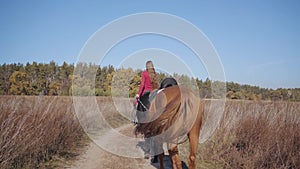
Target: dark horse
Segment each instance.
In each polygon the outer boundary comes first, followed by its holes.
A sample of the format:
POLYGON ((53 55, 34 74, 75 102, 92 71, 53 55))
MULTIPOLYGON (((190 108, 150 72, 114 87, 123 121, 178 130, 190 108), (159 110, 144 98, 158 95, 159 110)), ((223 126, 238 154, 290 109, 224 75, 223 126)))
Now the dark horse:
MULTIPOLYGON (((146 107, 150 108, 150 102, 156 95, 161 89, 165 89, 165 88, 173 86, 177 86, 178 85, 177 81, 173 78, 166 78, 161 82, 159 90, 157 90, 150 94, 150 92, 146 92, 143 96, 139 98, 142 103, 138 102, 137 109, 139 112, 137 114, 138 118, 142 116, 140 112, 144 112, 148 109, 146 107)), ((144 114, 146 113, 141 113, 144 114)))
MULTIPOLYGON (((200 99, 192 93, 194 92, 184 87, 178 86, 175 79, 168 78, 168 80, 164 79, 165 85, 162 82, 161 89, 152 93, 146 93, 141 97, 137 107, 138 111, 137 114, 139 122, 136 126, 135 131, 136 134, 143 134, 146 138, 150 138, 161 146, 163 142, 169 143, 169 154, 171 158, 173 169, 181 169, 182 165, 179 156, 177 145, 184 142, 188 138, 190 145, 190 154, 188 160, 188 165, 190 169, 196 169, 196 154, 198 146, 202 117, 203 108, 200 99)), ((163 151, 155 151, 159 154, 160 164, 160 168, 163 169, 163 151)), ((156 150, 160 150, 163 148, 161 147, 156 150)))

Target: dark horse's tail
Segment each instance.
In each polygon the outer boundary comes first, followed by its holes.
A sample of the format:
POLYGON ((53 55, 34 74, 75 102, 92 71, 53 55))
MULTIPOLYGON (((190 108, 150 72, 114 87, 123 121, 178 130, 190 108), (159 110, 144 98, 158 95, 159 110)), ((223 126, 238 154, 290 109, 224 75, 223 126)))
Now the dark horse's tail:
POLYGON ((178 85, 177 81, 173 78, 165 78, 161 83, 159 90, 160 89, 161 89, 173 86, 178 85))

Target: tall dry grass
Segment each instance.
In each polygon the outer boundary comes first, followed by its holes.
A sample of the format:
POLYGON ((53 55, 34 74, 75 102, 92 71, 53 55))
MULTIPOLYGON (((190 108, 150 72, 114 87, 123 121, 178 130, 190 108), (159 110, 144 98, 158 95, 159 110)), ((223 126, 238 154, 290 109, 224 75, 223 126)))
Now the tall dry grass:
POLYGON ((53 160, 54 157, 66 157, 74 155, 73 151, 78 145, 80 141, 85 135, 78 121, 74 115, 74 111, 71 97, 50 97, 18 96, 2 96, 0 99, 0 156, 0 168, 55 168, 55 166, 41 166, 47 161, 53 160))
MULTIPOLYGON (((211 139, 200 145, 198 156, 198 164, 199 168, 278 168, 296 169, 300 168, 300 102, 263 102, 241 101, 227 101, 224 114, 220 124, 211 139)), ((10 96, 1 96, 0 101, 0 168, 54 168, 57 166, 44 166, 44 162, 52 160, 58 156, 72 156, 81 139, 86 136, 75 115, 72 103, 72 97, 54 97, 10 96)), ((102 98, 98 97, 97 100, 99 107, 108 123, 114 128, 118 127, 123 124, 128 123, 128 120, 119 114, 115 108, 111 98, 102 98)), ((182 159, 187 161, 188 149, 188 142, 179 148, 182 159)), ((97 122, 93 117, 87 116, 88 128, 92 130, 98 127, 97 122)), ((211 101, 204 101, 204 108, 207 114, 209 109, 211 101)), ((87 103, 84 107, 89 107, 87 103)))
MULTIPOLYGON (((218 129, 210 140, 200 145, 199 154, 200 160, 198 160, 199 166, 202 168, 217 168, 252 169, 257 168, 296 169, 300 168, 300 102, 264 102, 242 101, 227 101, 223 118, 218 129)), ((207 101, 205 104, 206 108, 211 104, 207 101)))

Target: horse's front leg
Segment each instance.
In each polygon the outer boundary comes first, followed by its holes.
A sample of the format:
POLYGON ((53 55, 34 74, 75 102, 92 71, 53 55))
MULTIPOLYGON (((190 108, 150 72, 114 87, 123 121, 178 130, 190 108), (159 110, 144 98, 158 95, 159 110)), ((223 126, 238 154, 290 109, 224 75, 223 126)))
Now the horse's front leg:
POLYGON ((175 169, 182 169, 182 165, 179 155, 179 153, 177 145, 172 145, 172 147, 169 151, 169 153, 172 163, 172 168, 175 169))

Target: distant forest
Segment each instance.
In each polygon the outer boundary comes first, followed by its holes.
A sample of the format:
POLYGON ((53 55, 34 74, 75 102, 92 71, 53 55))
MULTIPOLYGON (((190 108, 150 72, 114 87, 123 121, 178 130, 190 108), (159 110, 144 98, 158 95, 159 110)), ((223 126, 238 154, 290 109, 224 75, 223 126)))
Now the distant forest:
MULTIPOLYGON (((0 65, 0 72, 1 76, 0 83, 0 95, 42 95, 69 96, 73 94, 78 95, 88 95, 105 96, 118 95, 118 92, 122 92, 121 87, 113 90, 112 81, 118 79, 113 76, 120 78, 128 81, 120 81, 120 85, 126 86, 126 92, 131 98, 137 93, 141 79, 141 74, 142 70, 134 70, 130 68, 126 68, 117 69, 110 65, 102 67, 95 65, 81 63, 76 65, 75 73, 74 70, 74 64, 68 64, 65 62, 61 65, 59 65, 53 61, 49 63, 38 63, 34 62, 25 64, 4 64, 0 65), (97 76, 91 77, 87 75, 96 75, 97 76), (90 80, 94 78, 94 82, 90 80)), ((230 82, 226 82, 226 89, 221 87, 219 88, 215 86, 224 86, 224 82, 212 81, 209 79, 196 79, 183 75, 174 74, 173 77, 182 85, 188 85, 192 81, 197 85, 197 89, 201 98, 214 98, 216 99, 224 97, 224 93, 228 99, 262 100, 275 100, 300 101, 300 88, 291 88, 287 89, 283 88, 273 89, 263 88, 256 86, 247 85, 230 82)), ((162 73, 158 73, 158 80, 160 81, 169 75, 162 73)))

